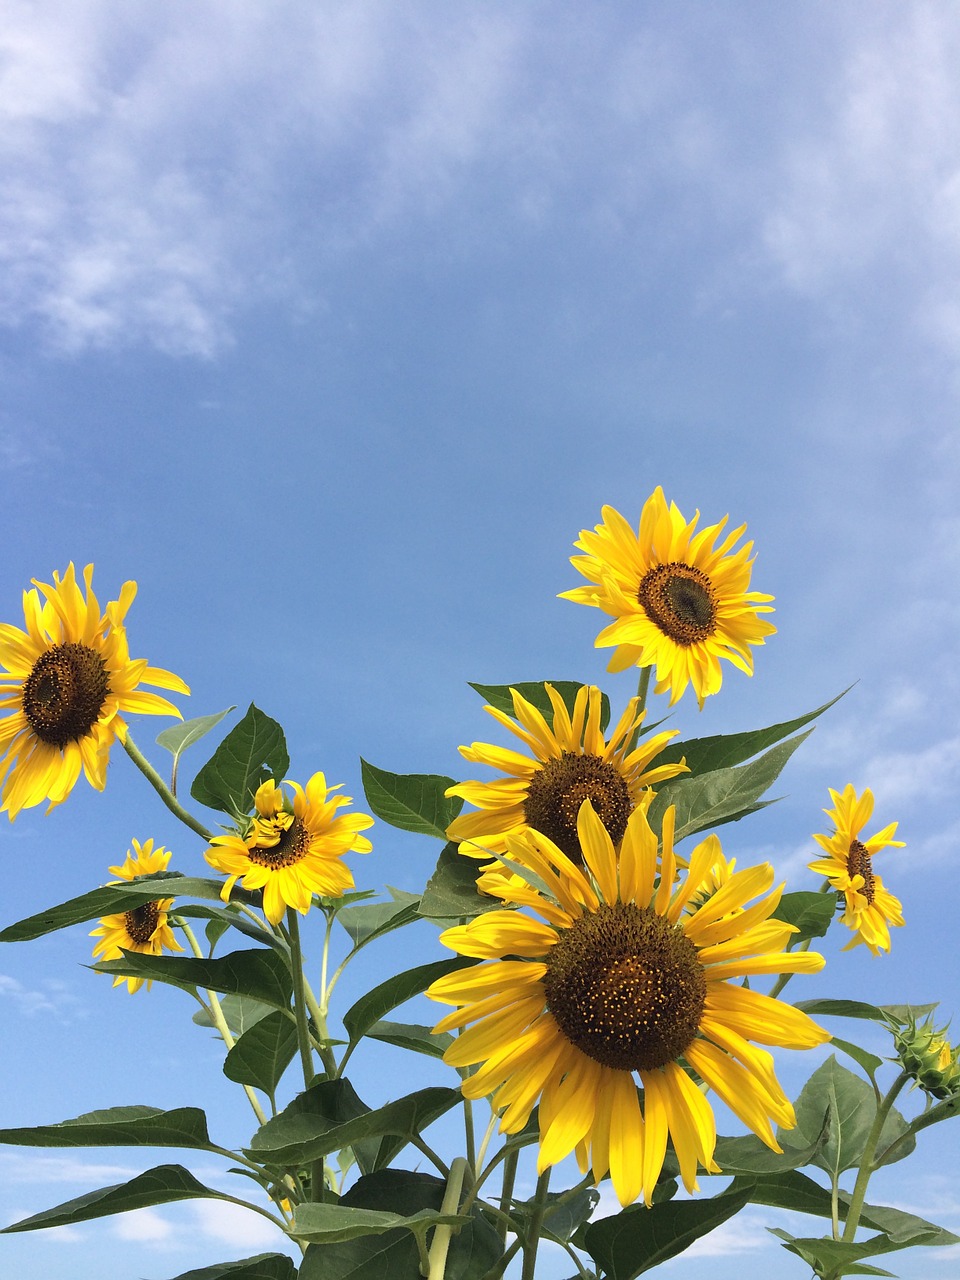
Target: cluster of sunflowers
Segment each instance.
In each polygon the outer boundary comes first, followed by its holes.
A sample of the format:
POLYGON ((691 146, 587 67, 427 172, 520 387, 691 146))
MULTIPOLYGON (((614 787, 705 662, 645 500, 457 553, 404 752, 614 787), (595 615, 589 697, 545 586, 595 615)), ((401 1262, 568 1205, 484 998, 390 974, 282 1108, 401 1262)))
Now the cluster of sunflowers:
MULTIPOLYGON (((359 1204, 308 1144, 287 1161, 278 1159, 270 1127, 343 1078, 359 1017, 348 1010, 349 1050, 338 1062, 328 1030, 327 929, 319 994, 307 982, 297 918, 319 908, 328 921, 378 909, 380 916, 352 916, 361 944, 416 917, 446 923, 439 939, 456 957, 409 972, 424 980, 400 982, 377 1016, 417 993, 455 1007, 432 1028, 432 1052, 460 1074, 460 1101, 490 1100, 491 1122, 480 1152, 447 1167, 441 1217, 423 1221, 414 1252, 420 1271, 438 1280, 491 1167, 480 1163, 495 1129, 506 1138, 498 1159, 513 1170, 520 1147, 536 1140, 540 1216, 519 1213, 505 1173, 497 1227, 502 1248, 481 1274, 496 1276, 522 1247, 525 1277, 532 1277, 551 1168, 573 1154, 587 1186, 609 1178, 621 1207, 642 1199, 649 1214, 666 1211, 679 1179, 689 1194, 698 1191, 698 1173, 722 1173, 711 1091, 783 1165, 758 1162, 746 1170, 793 1172, 821 1149, 784 1148, 798 1115, 777 1078, 769 1048, 812 1049, 832 1039, 811 1012, 871 1018, 894 1030, 902 1071, 883 1099, 871 1066, 878 1125, 860 1152, 858 1182, 842 1224, 836 1170, 831 1191, 834 1245, 850 1245, 846 1255, 787 1246, 831 1280, 861 1266, 856 1231, 895 1094, 909 1078, 955 1110, 960 1067, 948 1040, 913 1012, 822 1000, 797 1008, 778 998, 791 976, 819 972, 825 958, 808 947, 835 916, 876 955, 890 949, 890 926, 903 926, 901 907, 872 866, 876 853, 895 845, 896 822, 865 837, 874 804, 870 790, 831 791, 830 832, 813 836, 825 855, 808 864, 822 879, 820 893, 785 895, 770 863, 739 869, 712 832, 681 854, 682 839, 747 813, 776 772, 767 771, 738 807, 716 810, 709 783, 733 771, 719 739, 684 745, 646 727, 648 686, 674 704, 691 687, 700 705, 721 688, 723 659, 751 675, 754 649, 773 633, 771 597, 750 590, 752 544, 723 522, 698 530, 658 488, 644 505, 638 531, 609 506, 595 529, 582 531, 573 564, 587 583, 562 595, 610 616, 595 644, 613 649, 608 670, 639 669, 639 689, 608 733, 608 702, 598 687, 560 683, 491 688, 487 710, 519 746, 477 743, 459 748, 465 760, 495 771, 485 782, 365 771, 368 802, 379 818, 448 842, 422 900, 366 907, 344 856, 372 851, 364 832, 374 823, 318 771, 303 786, 287 779, 285 748, 250 748, 251 765, 223 786, 227 742, 194 780, 193 797, 232 818, 228 833, 215 836, 176 796, 176 772, 182 751, 223 717, 203 716, 157 738, 175 757, 169 786, 132 742, 127 714, 181 715, 173 702, 140 686, 190 693, 180 678, 129 654, 124 620, 137 591, 132 581, 101 611, 87 566, 82 587, 73 568, 23 594, 25 629, 0 625, 0 773, 3 808, 12 820, 26 808, 63 803, 81 775, 103 790, 111 746, 118 740, 175 815, 205 841, 204 859, 225 881, 189 880, 189 894, 224 904, 193 911, 234 927, 281 955, 291 979, 271 1025, 285 1045, 279 1074, 240 1076, 262 1127, 246 1156, 261 1151, 258 1179, 278 1210, 271 1219, 306 1251, 300 1271, 262 1270, 267 1275, 319 1275, 320 1254, 333 1238, 316 1216, 320 1207, 345 1212, 359 1204), (275 1088, 299 1048, 305 1091, 278 1117, 275 1088), (767 994, 751 983, 774 978, 767 994)), ((110 885, 43 916, 54 927, 88 918, 108 900, 116 906, 94 929, 96 966, 133 992, 156 979, 192 989, 232 1054, 246 1038, 230 1025, 226 1002, 263 993, 221 976, 175 905, 185 894, 166 852, 148 839, 133 845, 110 885)), ((611 1275, 584 1230, 594 1199, 561 1245, 587 1251, 611 1275)), ((947 1234, 927 1223, 909 1242, 946 1243, 947 1234)), ((253 708, 236 733, 256 736, 266 719, 253 708)), ((5 938, 37 936, 36 917, 4 931, 5 938)), ((745 760, 775 738, 766 730, 737 759, 745 760)), ((384 1022, 362 1030, 389 1042, 384 1022)))

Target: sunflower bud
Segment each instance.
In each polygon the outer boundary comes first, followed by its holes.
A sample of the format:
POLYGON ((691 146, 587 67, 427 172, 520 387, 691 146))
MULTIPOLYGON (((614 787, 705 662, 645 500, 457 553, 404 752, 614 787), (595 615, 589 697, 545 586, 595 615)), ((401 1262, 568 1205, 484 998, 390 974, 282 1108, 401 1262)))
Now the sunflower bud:
POLYGON ((960 1052, 952 1046, 946 1036, 947 1027, 936 1029, 929 1018, 919 1026, 913 1021, 894 1034, 894 1038, 899 1058, 904 1069, 930 1095, 938 1099, 945 1099, 960 1090, 960 1052))

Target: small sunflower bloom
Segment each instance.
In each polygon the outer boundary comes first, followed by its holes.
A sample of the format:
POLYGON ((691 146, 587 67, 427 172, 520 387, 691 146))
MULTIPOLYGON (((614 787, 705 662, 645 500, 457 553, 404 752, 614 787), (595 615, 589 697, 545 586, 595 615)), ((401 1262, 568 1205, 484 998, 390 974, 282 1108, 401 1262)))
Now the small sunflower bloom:
MULTIPOLYGON (((168 913, 174 899, 170 897, 149 902, 126 911, 101 918, 99 925, 89 936, 101 939, 93 949, 93 958, 103 961, 123 959, 123 951, 159 956, 165 949, 172 952, 183 951, 168 923, 168 913)), ((108 869, 120 879, 110 883, 131 882, 139 877, 167 870, 171 854, 162 847, 154 848, 151 838, 141 844, 135 838, 123 864, 108 869)), ((143 978, 116 976, 113 983, 114 987, 126 982, 128 992, 135 993, 145 983, 143 978)))
POLYGON ((490 1096, 504 1133, 518 1133, 539 1101, 539 1172, 575 1152, 581 1169, 598 1181, 608 1172, 622 1206, 642 1196, 649 1206, 671 1137, 686 1189, 697 1190, 697 1166, 716 1173, 714 1113, 697 1080, 711 1089, 769 1148, 780 1151, 772 1124, 793 1127, 795 1114, 774 1073, 772 1055, 756 1045, 809 1048, 829 1040, 829 1034, 797 1009, 740 984, 752 975, 819 971, 824 961, 820 954, 782 950, 796 928, 772 918, 782 896, 769 863, 731 873, 720 890, 700 900, 718 862, 719 840, 710 835, 692 851, 687 872, 678 879, 673 843, 674 809, 665 811, 661 855, 643 809, 632 813, 618 853, 588 799, 582 806, 577 825, 585 863, 577 867, 553 842, 535 831, 509 838, 508 851, 548 892, 529 885, 518 900, 505 880, 501 892, 507 907, 445 931, 440 940, 457 953, 483 962, 446 975, 429 986, 429 998, 459 1007, 436 1024, 435 1032, 461 1032, 443 1056, 455 1068, 479 1064, 460 1086, 468 1099, 490 1096))
POLYGON ((119 600, 109 602, 102 613, 92 589, 93 565, 86 566, 83 587, 77 582, 73 562, 61 578, 55 571, 53 585, 34 581, 35 590, 24 591, 23 602, 26 630, 0 623, 0 778, 5 778, 1 807, 13 820, 21 810, 50 800, 48 811, 65 800, 82 772, 96 790, 104 789, 110 749, 115 739, 126 740, 125 712, 183 717, 175 705, 159 695, 140 689, 143 683, 189 695, 189 688, 177 675, 130 657, 123 620, 138 591, 135 581, 123 584, 119 600))
POLYGON ((831 835, 814 834, 813 838, 829 856, 808 864, 810 869, 827 877, 831 888, 844 898, 845 909, 841 920, 855 935, 843 950, 865 943, 874 955, 890 951, 889 926, 899 927, 904 924, 901 902, 887 890, 872 864, 873 857, 885 847, 904 847, 904 842, 893 839, 898 823, 893 822, 866 840, 860 840, 860 833, 870 819, 874 804, 873 794, 868 788, 858 797, 852 784, 847 784, 842 793, 829 789, 834 808, 824 810, 835 826, 831 835))
POLYGON ((645 717, 637 698, 632 698, 607 741, 600 728, 602 693, 596 686, 583 686, 577 691, 572 717, 555 687, 546 685, 553 712, 551 725, 536 707, 515 690, 511 690, 516 720, 490 705, 483 708, 525 745, 531 755, 480 742, 458 748, 466 760, 495 768, 505 776, 489 781, 467 781, 450 787, 445 794, 459 796, 479 809, 456 817, 447 830, 448 840, 460 842, 460 853, 489 858, 506 851, 508 840, 533 828, 549 838, 574 862, 581 861, 576 819, 583 801, 589 799, 615 844, 621 841, 632 811, 653 797, 649 787, 688 771, 685 762, 656 764, 656 758, 678 731, 669 731, 633 740, 645 717))
POLYGON ((229 876, 220 895, 226 902, 238 878, 245 889, 263 891, 263 911, 269 921, 276 926, 289 906, 304 915, 309 911, 314 894, 337 898, 355 886, 352 873, 342 860, 347 852, 369 853, 373 845, 358 833, 372 826, 373 818, 363 813, 338 814, 338 809, 353 802, 350 797, 331 794, 340 786, 328 787, 322 771, 312 775, 305 788, 294 782, 282 784, 292 788, 292 799, 272 780, 265 781, 257 790, 254 803, 255 815, 246 835, 232 834, 214 838, 204 856, 210 865, 229 876))
POLYGON ((655 667, 656 693, 669 692, 672 707, 691 684, 702 710, 705 697, 719 691, 722 681, 721 658, 752 676, 753 670, 752 646, 762 645, 777 628, 758 615, 772 611, 771 596, 750 591, 752 541, 733 549, 747 526, 742 525, 718 542, 729 517, 696 533, 700 512, 688 523, 673 502, 668 506, 659 485, 644 505, 637 533, 620 513, 608 505, 602 508, 602 522, 592 531, 584 529, 575 545, 585 553, 570 560, 590 584, 561 593, 561 598, 597 607, 615 619, 597 635, 596 647, 616 646, 607 669, 620 672, 632 666, 655 667))

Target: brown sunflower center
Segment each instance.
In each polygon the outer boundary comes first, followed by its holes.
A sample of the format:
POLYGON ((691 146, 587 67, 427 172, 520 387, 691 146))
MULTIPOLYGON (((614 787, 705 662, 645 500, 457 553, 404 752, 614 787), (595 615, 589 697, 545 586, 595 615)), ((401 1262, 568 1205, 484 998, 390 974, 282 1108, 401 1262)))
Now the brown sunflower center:
POLYGON ((705 1004, 706 983, 696 949, 678 925, 673 925, 652 910, 627 903, 604 904, 561 933, 550 954, 545 982, 547 1005, 567 1039, 589 1057, 605 1066, 625 1070, 654 1070, 679 1057, 695 1037, 705 1004))
POLYGON ((302 860, 309 848, 310 840, 309 832, 299 818, 295 817, 281 833, 277 843, 269 846, 257 845, 247 851, 251 862, 276 871, 294 865, 302 860))
POLYGON ((102 656, 90 647, 78 643, 59 644, 42 653, 24 682, 22 692, 22 709, 29 726, 40 740, 61 749, 70 741, 76 741, 86 736, 97 721, 109 691, 108 673, 102 656))
POLYGON ((716 630, 717 599, 715 590, 709 577, 698 568, 682 563, 667 563, 655 566, 644 575, 638 590, 638 600, 649 618, 661 631, 682 647, 702 641, 716 630))
POLYGON ((582 865, 583 860, 577 833, 577 820, 581 805, 588 798, 614 843, 618 845, 624 834, 633 804, 626 781, 614 766, 596 756, 563 752, 560 757, 549 760, 531 778, 524 806, 525 819, 528 826, 548 837, 576 864, 582 865))
POLYGON ((124 923, 128 934, 133 943, 143 945, 150 941, 158 926, 159 914, 159 901, 151 901, 130 910, 124 914, 124 923))
POLYGON ((847 861, 848 874, 852 877, 858 875, 863 877, 864 883, 860 891, 867 900, 868 905, 872 905, 875 897, 875 877, 872 867, 871 855, 863 844, 857 840, 853 840, 850 845, 847 861))

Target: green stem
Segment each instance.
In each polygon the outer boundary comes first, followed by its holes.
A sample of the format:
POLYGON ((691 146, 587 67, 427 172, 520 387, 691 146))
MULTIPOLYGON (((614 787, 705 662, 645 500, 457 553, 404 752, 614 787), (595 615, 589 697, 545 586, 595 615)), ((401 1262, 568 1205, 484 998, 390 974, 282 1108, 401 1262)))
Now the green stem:
POLYGON ((549 1166, 538 1180, 533 1206, 525 1241, 523 1247, 523 1261, 521 1280, 534 1280, 539 1242, 546 1205, 546 1199, 551 1171, 549 1166))
POLYGON ((465 1152, 467 1160, 475 1180, 478 1172, 475 1129, 474 1124, 472 1103, 470 1099, 464 1097, 463 1108, 465 1135, 465 1152))
POLYGON ((133 762, 149 781, 167 808, 191 829, 208 842, 212 839, 212 834, 178 802, 175 796, 156 770, 139 750, 128 732, 121 741, 124 748, 133 762))
POLYGON ((497 1262, 483 1275, 482 1280, 496 1280, 503 1275, 507 1267, 522 1246, 521 1239, 518 1235, 497 1262))
MULTIPOLYGON (((435 1228, 429 1254, 429 1267, 428 1280, 443 1280, 448 1250, 454 1227, 442 1224, 435 1228)), ((457 1157, 452 1163, 441 1208, 442 1215, 457 1215, 464 1176, 467 1168, 467 1161, 462 1157, 457 1157)))
POLYGON ((910 1078, 906 1072, 901 1072, 878 1107, 877 1113, 865 1144, 852 1197, 848 1206, 842 1240, 849 1243, 854 1240, 865 1200, 868 1182, 876 1167, 873 1163, 883 1128, 888 1115, 898 1094, 910 1078))
MULTIPOLYGON (((500 1210, 505 1215, 509 1215, 519 1160, 519 1148, 513 1147, 508 1152, 505 1158, 500 1199, 500 1210)), ((506 1234, 506 1222, 502 1220, 497 1223, 497 1230, 501 1240, 505 1244, 506 1234)))
POLYGON ((648 692, 652 669, 652 666, 646 666, 642 668, 638 683, 638 690, 637 695, 638 701, 637 712, 645 711, 648 692))
POLYGON ((293 983, 294 1007, 297 1029, 297 1035, 305 1088, 311 1088, 315 1075, 306 1009, 304 985, 303 962, 298 916, 295 908, 287 907, 287 927, 289 935, 291 951, 291 967, 293 983))

